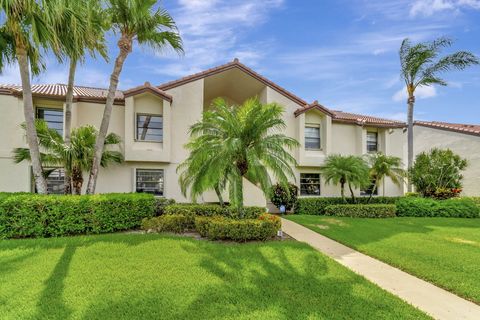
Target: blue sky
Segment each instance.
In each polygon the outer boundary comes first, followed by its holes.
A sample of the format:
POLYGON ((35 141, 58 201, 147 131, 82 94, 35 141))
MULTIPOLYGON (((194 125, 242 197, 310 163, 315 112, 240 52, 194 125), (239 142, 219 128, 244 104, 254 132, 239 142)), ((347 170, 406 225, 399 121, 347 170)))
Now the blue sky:
MULTIPOLYGON (((317 100, 329 108, 404 120, 406 108, 404 89, 399 77, 398 49, 403 38, 408 37, 415 41, 427 41, 443 35, 454 38, 455 43, 451 50, 469 50, 480 56, 480 0, 232 0, 166 0, 161 3, 167 8, 176 20, 185 43, 186 54, 181 58, 170 52, 157 52, 136 46, 126 62, 119 86, 124 89, 147 82, 158 84, 231 61, 235 57, 260 73, 308 101, 317 100)), ((463 72, 456 72, 446 75, 450 87, 420 88, 417 93, 416 119, 471 123, 480 123, 480 67, 475 67, 463 72)), ((78 69, 77 84, 107 87, 114 57, 110 62, 89 59, 78 69)), ((37 83, 66 83, 67 68, 55 62, 52 57, 47 57, 48 70, 33 81, 37 83)), ((0 83, 19 83, 17 67, 11 66, 0 77, 0 83)), ((113 58, 117 53, 115 37, 109 36, 110 54, 113 58)))

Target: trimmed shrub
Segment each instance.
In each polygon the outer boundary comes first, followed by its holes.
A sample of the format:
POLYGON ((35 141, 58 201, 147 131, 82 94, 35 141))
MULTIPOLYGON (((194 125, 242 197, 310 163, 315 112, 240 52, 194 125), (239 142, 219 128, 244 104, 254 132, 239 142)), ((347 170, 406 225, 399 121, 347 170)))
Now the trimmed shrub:
POLYGON ((272 186, 271 195, 271 202, 279 209, 281 205, 285 206, 286 211, 291 211, 294 207, 297 201, 298 190, 297 186, 291 183, 288 184, 288 190, 285 189, 283 185, 277 183, 276 185, 272 186))
POLYGON ((155 216, 155 201, 153 195, 143 194, 105 194, 85 196, 44 195, 26 194, 9 196, 0 202, 0 238, 49 237, 91 233, 102 233, 133 229, 140 226, 142 219, 155 216))
POLYGON ((188 217, 192 217, 192 225, 195 217, 198 216, 203 216, 207 217, 216 216, 222 216, 234 219, 238 219, 242 218, 247 219, 254 219, 258 218, 261 214, 266 212, 266 209, 261 207, 243 207, 243 217, 241 211, 232 207, 223 207, 219 205, 211 204, 175 204, 167 206, 164 210, 165 214, 182 214, 188 217))
POLYGON ((436 200, 428 198, 404 198, 397 201, 397 215, 400 216, 429 217, 449 217, 472 218, 476 218, 480 217, 480 209, 472 199, 466 198, 454 198, 446 200, 436 200))
MULTIPOLYGON (((299 198, 295 210, 295 214, 321 215, 325 215, 325 208, 331 205, 346 204, 353 204, 351 199, 347 197, 346 202, 340 197, 307 197, 303 198, 299 198)), ((399 197, 372 197, 369 203, 368 203, 369 197, 356 197, 357 204, 395 204, 399 197)))
POLYGON ((325 208, 325 215, 331 216, 346 217, 373 218, 379 218, 396 217, 396 206, 392 204, 342 204, 340 205, 331 205, 325 208))
POLYGON ((241 220, 228 218, 220 216, 210 217, 195 217, 195 228, 202 236, 212 240, 231 240, 241 242, 252 240, 260 240, 264 241, 274 237, 281 228, 281 222, 279 217, 267 214, 263 214, 257 219, 243 219, 241 220))
POLYGON ((143 230, 147 231, 160 232, 168 232, 181 233, 191 229, 189 219, 181 214, 176 215, 166 215, 150 218, 144 219, 141 226, 143 230))
POLYGON ((164 214, 165 207, 176 203, 174 199, 169 199, 165 198, 155 197, 155 216, 159 216, 164 214))

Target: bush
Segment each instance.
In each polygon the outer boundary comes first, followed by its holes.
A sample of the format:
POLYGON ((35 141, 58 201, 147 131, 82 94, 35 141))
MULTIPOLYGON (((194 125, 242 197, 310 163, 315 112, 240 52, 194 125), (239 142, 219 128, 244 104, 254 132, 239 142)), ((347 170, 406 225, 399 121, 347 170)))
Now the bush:
POLYGON ((245 207, 242 209, 236 209, 232 207, 223 207, 219 205, 211 204, 176 204, 167 206, 164 210, 165 214, 182 214, 192 219, 192 225, 195 217, 198 216, 203 216, 207 217, 216 216, 222 216, 234 219, 238 219, 242 218, 247 219, 256 219, 262 214, 266 212, 265 208, 259 207, 245 207))
POLYGON ((179 214, 177 215, 165 215, 151 218, 147 218, 143 220, 141 225, 142 229, 146 231, 161 232, 167 232, 182 233, 192 228, 188 218, 183 215, 179 214))
POLYGON ((143 194, 109 194, 85 196, 44 195, 22 194, 4 197, 0 204, 0 238, 46 237, 93 233, 104 233, 132 229, 140 226, 142 219, 155 216, 155 201, 153 195, 143 194))
POLYGON ((435 199, 440 200, 451 199, 449 198, 459 197, 462 190, 463 189, 451 188, 453 189, 442 188, 438 188, 433 192, 434 193, 429 195, 429 196, 435 199))
POLYGON ((331 205, 325 208, 325 215, 331 216, 346 217, 371 218, 379 218, 396 217, 396 206, 392 204, 342 204, 340 205, 331 205))
POLYGON ((476 218, 480 217, 480 209, 473 200, 466 198, 456 198, 445 200, 436 200, 428 198, 412 198, 404 198, 397 201, 397 215, 400 216, 429 217, 449 217, 472 218, 476 218))
POLYGON ((164 211, 165 207, 171 205, 175 203, 175 200, 171 199, 155 197, 155 216, 159 216, 164 214, 164 211))
POLYGON ((433 149, 429 152, 423 152, 417 155, 414 165, 409 171, 409 175, 412 183, 415 187, 416 191, 426 197, 435 197, 436 192, 440 194, 439 198, 443 198, 447 196, 451 197, 455 196, 462 187, 462 172, 467 166, 467 160, 454 153, 450 150, 433 149))
POLYGON ((228 218, 220 216, 210 217, 197 217, 195 220, 195 228, 202 236, 212 240, 230 240, 242 242, 253 240, 260 240, 264 241, 274 237, 281 228, 281 222, 279 217, 268 214, 263 214, 257 219, 245 219, 241 220, 228 218))
MULTIPOLYGON (((308 197, 304 198, 299 198, 295 210, 295 214, 321 215, 325 215, 325 208, 331 205, 344 204, 353 204, 350 198, 346 199, 346 203, 341 197, 308 197)), ((400 197, 372 197, 369 203, 368 202, 368 197, 356 197, 357 204, 396 204, 395 203, 400 197)))
POLYGON ((281 205, 285 206, 286 211, 291 211, 294 207, 297 201, 298 189, 296 185, 289 183, 288 186, 288 191, 283 185, 279 184, 272 186, 271 195, 271 202, 279 209, 281 205))

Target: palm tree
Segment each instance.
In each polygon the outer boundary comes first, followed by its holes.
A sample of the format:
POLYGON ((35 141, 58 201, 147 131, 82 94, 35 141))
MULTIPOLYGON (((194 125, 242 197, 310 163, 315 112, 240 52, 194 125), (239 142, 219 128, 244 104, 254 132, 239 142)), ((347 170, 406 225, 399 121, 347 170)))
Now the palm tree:
POLYGON ((189 186, 191 198, 194 198, 209 189, 218 188, 217 195, 228 182, 230 201, 234 207, 243 208, 243 178, 257 185, 267 196, 272 184, 270 173, 280 183, 287 185, 289 178, 294 178, 292 167, 296 165, 296 160, 288 151, 300 146, 297 141, 280 133, 287 126, 282 118, 283 108, 275 103, 263 104, 256 98, 249 99, 239 106, 229 106, 224 99, 216 98, 212 105, 212 110, 204 112, 202 120, 192 126, 190 130, 191 140, 185 147, 191 152, 189 156, 177 169, 182 171, 179 181, 184 192, 189 186))
MULTIPOLYGON (((390 178, 391 181, 396 185, 400 185, 405 177, 405 173, 401 159, 397 157, 384 155, 383 153, 376 153, 368 156, 368 162, 370 165, 370 169, 369 171, 371 180, 373 183, 373 188, 370 193, 369 202, 375 192, 378 188, 381 182, 384 183, 386 178, 390 178)), ((383 187, 383 196, 385 196, 385 187, 383 187)))
POLYGON ((8 40, 9 42, 2 45, 8 49, 1 52, 2 60, 9 62, 18 62, 22 85, 22 90, 26 128, 27 142, 29 147, 33 173, 37 189, 39 193, 43 194, 47 193, 47 187, 40 159, 40 154, 34 116, 32 92, 30 78, 30 70, 34 75, 40 73, 44 66, 41 60, 40 49, 44 48, 48 48, 58 55, 59 51, 59 42, 52 27, 55 16, 50 10, 46 10, 45 2, 33 0, 0 0, 0 12, 4 15, 5 21, 1 31, 3 41, 8 40))
POLYGON ((324 177, 326 185, 332 183, 336 185, 340 184, 341 190, 341 196, 344 202, 346 202, 345 195, 345 185, 347 185, 351 194, 352 201, 356 202, 353 187, 360 188, 368 184, 369 178, 369 169, 367 164, 361 157, 357 156, 330 155, 326 159, 324 164, 321 169, 322 175, 324 177))
MULTIPOLYGON (((49 129, 47 123, 42 120, 36 120, 35 124, 38 134, 40 146, 43 152, 40 153, 41 162, 44 166, 57 167, 62 167, 72 178, 73 190, 75 194, 81 194, 83 182, 83 172, 90 170, 96 138, 98 133, 95 127, 88 125, 74 129, 71 133, 71 143, 67 145, 63 137, 54 129, 49 129)), ((103 151, 101 162, 101 167, 106 167, 112 163, 123 163, 123 156, 121 152, 108 148, 103 151)), ((30 153, 28 148, 17 148, 13 151, 15 163, 26 161, 31 161, 30 153)), ((120 137, 114 133, 110 133, 105 140, 105 146, 118 146, 121 142, 120 137)), ((21 127, 26 128, 25 123, 21 127)))
MULTIPOLYGON (((447 38, 440 38, 431 42, 426 42, 414 44, 407 38, 403 40, 399 52, 401 68, 401 77, 405 83, 408 96, 408 162, 409 170, 413 164, 413 123, 415 96, 415 91, 418 87, 436 85, 446 86, 447 82, 441 78, 441 74, 453 70, 463 70, 469 66, 479 64, 478 58, 470 52, 464 51, 460 51, 440 57, 441 49, 452 46, 452 41, 447 38)), ((408 192, 412 191, 412 186, 410 182, 408 184, 408 192)))
MULTIPOLYGON (((66 96, 65 113, 65 141, 66 145, 70 145, 71 123, 71 118, 73 99, 73 92, 76 69, 78 62, 83 63, 87 50, 94 58, 97 51, 103 58, 107 60, 104 34, 106 29, 106 24, 103 19, 100 4, 98 0, 79 1, 59 0, 54 1, 49 1, 50 10, 56 10, 56 16, 61 17, 55 21, 55 30, 61 40, 61 50, 67 57, 69 61, 69 71, 66 96)), ((67 172, 64 177, 64 190, 66 194, 71 193, 71 178, 67 172)))
POLYGON ((115 61, 113 70, 110 79, 110 83, 103 116, 98 136, 96 141, 93 162, 90 172, 87 188, 87 193, 92 195, 95 191, 96 183, 101 157, 103 147, 108 128, 120 74, 122 70, 125 60, 132 51, 134 41, 141 45, 146 45, 154 49, 159 50, 169 47, 178 52, 183 52, 182 42, 174 21, 167 11, 158 8, 154 9, 157 0, 109 0, 110 7, 106 11, 110 19, 114 33, 121 35, 117 44, 119 48, 119 53, 115 61))

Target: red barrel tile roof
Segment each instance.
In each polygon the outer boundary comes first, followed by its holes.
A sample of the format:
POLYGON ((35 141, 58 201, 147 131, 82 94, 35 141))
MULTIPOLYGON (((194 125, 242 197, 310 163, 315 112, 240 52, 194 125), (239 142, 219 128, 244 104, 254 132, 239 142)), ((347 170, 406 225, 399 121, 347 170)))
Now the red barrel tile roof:
POLYGON ((434 121, 430 122, 424 121, 416 121, 415 124, 416 125, 433 128, 442 130, 446 130, 473 135, 480 136, 480 124, 465 124, 451 123, 434 121))

